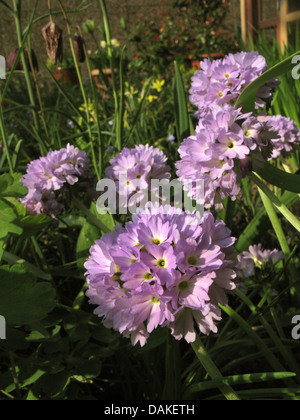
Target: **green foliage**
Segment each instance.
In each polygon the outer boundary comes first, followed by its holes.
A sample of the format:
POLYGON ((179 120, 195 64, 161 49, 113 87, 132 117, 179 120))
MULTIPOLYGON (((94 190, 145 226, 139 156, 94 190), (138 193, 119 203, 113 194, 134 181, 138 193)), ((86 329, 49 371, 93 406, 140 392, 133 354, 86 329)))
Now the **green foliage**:
MULTIPOLYGON (((188 104, 189 80, 194 71, 182 65, 187 55, 199 56, 205 53, 234 51, 235 47, 212 32, 211 28, 219 27, 226 11, 222 1, 196 1, 176 0, 173 14, 137 29, 134 37, 140 56, 129 62, 124 47, 115 45, 111 36, 105 2, 100 0, 105 20, 97 32, 93 21, 85 22, 83 29, 93 41, 92 53, 86 64, 89 78, 86 82, 78 71, 79 85, 62 85, 55 80, 50 70, 45 68, 46 81, 37 84, 32 74, 16 74, 13 70, 5 81, 0 81, 1 125, 0 183, 0 312, 7 320, 7 340, 0 340, 0 399, 43 400, 148 400, 171 399, 177 400, 262 399, 300 400, 299 342, 291 339, 291 318, 299 312, 299 272, 300 268, 299 239, 299 157, 297 153, 288 160, 269 163, 257 174, 241 181, 243 197, 235 203, 225 199, 225 211, 214 216, 225 221, 237 238, 236 251, 241 252, 260 242, 267 248, 282 248, 286 257, 283 263, 256 271, 255 280, 238 279, 241 288, 230 296, 228 307, 222 307, 223 319, 219 324, 219 333, 196 342, 194 349, 184 341, 177 342, 164 327, 154 331, 144 348, 132 347, 128 339, 104 326, 87 301, 84 263, 95 240, 129 219, 97 214, 95 191, 87 191, 83 199, 74 197, 75 205, 56 219, 42 215, 29 216, 20 201, 28 191, 19 183, 28 163, 51 151, 72 143, 88 154, 96 183, 103 176, 111 158, 122 148, 147 143, 159 147, 168 155, 174 177, 179 144, 193 129, 193 110, 188 104), (111 67, 113 76, 93 80, 91 69, 99 66, 100 54, 102 67, 111 67), (168 138, 176 133, 176 141, 172 145, 168 138)), ((272 69, 243 91, 238 103, 246 109, 253 109, 253 99, 258 87, 274 77, 280 76, 281 84, 268 112, 289 116, 299 123, 300 87, 290 76, 291 58, 299 48, 288 50, 283 54, 276 45, 271 46, 261 37, 255 47, 266 57, 272 69)), ((32 25, 41 21, 33 9, 28 25, 19 40, 22 47, 27 43, 32 25)), ((1 2, 0 8, 9 6, 1 2)))
POLYGON ((185 0, 183 1, 174 1, 166 13, 159 14, 157 11, 157 17, 152 20, 146 18, 137 24, 134 31, 129 38, 135 47, 135 51, 139 58, 139 64, 141 68, 145 66, 155 69, 158 73, 163 71, 176 60, 181 64, 186 62, 189 64, 191 59, 200 61, 202 54, 223 53, 227 53, 235 49, 234 37, 231 39, 222 35, 222 27, 224 19, 228 10, 228 6, 221 0, 214 0, 210 1, 202 0, 185 0))
POLYGON ((21 266, 0 266, 0 284, 1 290, 0 303, 1 313, 5 318, 7 323, 11 325, 26 325, 39 321, 44 318, 47 314, 53 310, 56 304, 55 299, 55 289, 48 283, 39 282, 21 266))

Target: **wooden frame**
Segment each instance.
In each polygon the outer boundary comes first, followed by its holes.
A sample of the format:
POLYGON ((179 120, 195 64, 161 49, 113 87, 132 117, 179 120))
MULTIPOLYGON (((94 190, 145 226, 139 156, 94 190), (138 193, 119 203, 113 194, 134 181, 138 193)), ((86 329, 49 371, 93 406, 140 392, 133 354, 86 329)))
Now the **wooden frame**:
POLYGON ((281 30, 280 45, 283 51, 288 44, 288 23, 290 23, 297 20, 300 20, 300 10, 295 12, 289 13, 288 12, 288 1, 284 0, 281 5, 280 12, 280 32, 281 30))
POLYGON ((300 10, 292 13, 288 13, 288 0, 282 0, 278 12, 278 16, 275 18, 267 20, 260 20, 260 0, 241 0, 241 19, 242 37, 245 43, 248 43, 250 37, 255 40, 256 34, 255 29, 265 29, 273 27, 276 27, 276 34, 277 40, 283 51, 288 44, 288 23, 298 20, 300 20, 300 10))

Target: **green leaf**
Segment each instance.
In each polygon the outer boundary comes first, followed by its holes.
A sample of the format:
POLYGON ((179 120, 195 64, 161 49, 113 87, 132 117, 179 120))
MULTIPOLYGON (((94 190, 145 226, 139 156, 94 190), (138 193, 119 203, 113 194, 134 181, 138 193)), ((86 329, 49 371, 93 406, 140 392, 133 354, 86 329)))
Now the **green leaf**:
POLYGON ((261 354, 269 364, 274 370, 280 372, 285 370, 281 363, 265 343, 265 342, 251 327, 246 320, 239 315, 237 311, 228 306, 227 307, 219 305, 222 310, 231 318, 235 321, 243 332, 248 335, 248 336, 258 348, 261 354))
POLYGON ((254 181, 261 191, 263 191, 268 198, 270 199, 273 204, 278 210, 295 229, 299 232, 300 232, 300 222, 298 218, 293 214, 290 211, 284 204, 268 187, 259 176, 258 174, 253 173, 252 176, 253 181, 254 181))
POLYGON ((255 101, 257 93, 260 87, 261 87, 272 80, 277 78, 282 75, 291 71, 295 66, 293 59, 295 56, 300 55, 300 51, 299 51, 271 68, 256 79, 249 85, 247 86, 241 94, 236 104, 236 107, 243 107, 243 111, 253 111, 255 108, 255 101))
MULTIPOLYGON (((246 251, 249 247, 249 246, 254 244, 261 235, 263 235, 267 228, 270 224, 268 218, 265 208, 261 208, 255 216, 250 222, 241 234, 238 240, 236 245, 236 249, 240 252, 246 251)), ((288 208, 292 206, 299 201, 300 198, 297 194, 289 192, 285 192, 281 198, 282 203, 288 208)), ((279 211, 276 209, 277 213, 279 211)))
POLYGON ((175 116, 178 142, 180 142, 186 138, 190 135, 190 122, 187 104, 186 95, 182 78, 177 62, 175 61, 174 65, 175 65, 174 91, 175 112, 175 116))
POLYGON ((23 185, 20 181, 22 174, 15 174, 12 176, 8 174, 3 174, 0 178, 0 198, 9 197, 14 197, 19 198, 24 197, 27 193, 28 192, 27 188, 23 186, 23 185))
POLYGON ((297 374, 290 372, 267 372, 265 373, 246 374, 240 375, 236 375, 225 377, 221 379, 207 381, 198 383, 193 385, 188 389, 187 394, 191 394, 196 392, 205 391, 217 388, 223 385, 236 385, 256 383, 265 382, 275 380, 280 380, 288 378, 295 377, 297 374))
POLYGON ((84 214, 91 223, 95 226, 104 234, 112 231, 115 227, 115 223, 112 215, 108 214, 100 215, 97 211, 96 205, 93 202, 89 210, 80 200, 73 196, 72 201, 73 199, 73 204, 84 214))
POLYGON ((23 259, 7 251, 3 251, 2 259, 11 265, 19 265, 25 269, 29 273, 33 275, 37 278, 49 281, 53 280, 52 279, 52 277, 50 273, 46 273, 39 268, 23 259))
POLYGON ((90 248, 95 242, 95 241, 101 237, 101 233, 97 227, 90 223, 91 222, 86 221, 80 232, 77 243, 76 249, 77 261, 77 265, 82 269, 83 265, 88 257, 90 248))
POLYGON ((3 256, 4 250, 5 241, 4 240, 0 240, 0 263, 1 261, 3 256))
POLYGON ((35 277, 31 275, 21 266, 0 266, 0 314, 5 317, 7 324, 25 325, 33 323, 42 319, 50 312, 54 309, 56 303, 55 300, 56 293, 54 288, 48 283, 37 282, 35 277))
POLYGON ((83 377, 86 379, 92 379, 98 377, 100 374, 102 366, 102 364, 100 361, 91 359, 92 360, 84 361, 80 364, 74 368, 74 375, 81 377, 83 377))
POLYGON ((14 222, 16 222, 17 216, 14 209, 10 203, 5 200, 1 199, 0 200, 0 212, 1 216, 0 221, 0 239, 2 239, 6 237, 9 233, 13 233, 19 235, 21 235, 23 231, 21 227, 15 224, 14 222))
POLYGON ((37 214, 39 215, 32 216, 28 215, 21 217, 20 216, 18 220, 18 224, 23 230, 23 234, 27 236, 33 236, 37 233, 39 232, 53 221, 53 219, 48 216, 44 214, 37 214))
POLYGON ((294 174, 289 173, 276 168, 266 161, 264 168, 259 171, 258 172, 261 177, 269 183, 278 187, 282 189, 300 194, 300 175, 294 174))

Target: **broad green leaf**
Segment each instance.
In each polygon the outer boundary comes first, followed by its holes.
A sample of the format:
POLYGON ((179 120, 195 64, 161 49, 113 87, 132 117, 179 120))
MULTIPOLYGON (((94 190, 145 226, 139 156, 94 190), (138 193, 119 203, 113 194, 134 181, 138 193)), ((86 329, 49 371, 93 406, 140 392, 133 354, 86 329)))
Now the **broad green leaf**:
POLYGON ((29 345, 27 341, 26 342, 27 333, 23 331, 16 328, 13 328, 7 327, 6 332, 6 339, 1 342, 1 344, 6 350, 13 351, 18 351, 27 349, 29 345))
POLYGON ((293 59, 295 56, 300 55, 300 51, 299 51, 271 68, 256 79, 249 85, 247 86, 241 94, 236 104, 236 107, 243 107, 244 111, 253 111, 255 107, 255 99, 259 88, 272 80, 277 78, 282 75, 291 71, 292 71, 295 66, 293 59))
POLYGON ((100 239, 101 235, 101 233, 97 227, 90 223, 87 220, 80 232, 77 243, 76 249, 77 259, 77 263, 80 268, 82 268, 89 254, 89 250, 93 244, 94 244, 97 239, 100 239))
POLYGON ((44 214, 38 214, 40 215, 31 216, 27 215, 22 217, 19 217, 18 221, 18 225, 23 229, 23 235, 30 236, 32 236, 39 232, 53 221, 53 219, 48 216, 44 214))
POLYGON ((97 216, 110 232, 115 230, 116 224, 112 215, 108 213, 106 214, 100 215, 97 210, 96 204, 92 202, 91 207, 91 212, 96 216, 97 216))
POLYGON ((84 214, 91 223, 95 226, 104 234, 112 231, 115 227, 115 223, 112 215, 110 214, 106 214, 102 215, 98 213, 97 209, 95 204, 93 202, 89 210, 80 200, 73 196, 72 200, 73 200, 74 205, 84 214))
POLYGON ((23 234, 22 233, 22 228, 19 226, 15 224, 17 217, 17 216, 11 204, 5 200, 1 199, 0 200, 0 215, 1 213, 0 222, 0 239, 4 239, 9 233, 13 233, 19 235, 23 234))
POLYGON ((55 298, 56 294, 55 290, 49 283, 37 282, 35 277, 27 272, 26 269, 20 266, 0 266, 0 314, 5 317, 7 324, 25 325, 33 323, 42 319, 51 311, 54 309, 56 303, 55 298))
POLYGON ((46 273, 39 268, 23 259, 7 251, 3 251, 2 259, 6 262, 11 265, 19 265, 25 269, 29 273, 33 275, 37 278, 49 281, 51 281, 52 277, 50 273, 46 273))
POLYGON ((70 381, 69 374, 67 371, 63 371, 65 372, 61 372, 52 374, 46 374, 42 376, 41 377, 37 382, 37 386, 45 393, 53 398, 60 396, 64 392, 68 385, 70 381))
POLYGON ((7 197, 15 197, 19 198, 24 197, 27 193, 27 188, 23 186, 23 185, 20 181, 20 180, 22 176, 21 174, 15 174, 12 176, 8 174, 3 174, 0 178, 0 198, 7 197))
MULTIPOLYGON (((103 234, 100 229, 88 220, 84 224, 80 232, 77 243, 76 249, 77 259, 77 263, 80 268, 82 268, 84 263, 88 257, 89 253, 89 250, 96 240, 101 238, 103 234)), ((97 217, 106 228, 107 231, 113 231, 115 228, 115 223, 113 217, 109 214, 99 215, 96 206, 93 202, 90 209, 91 214, 97 217)))
POLYGON ((266 162, 264 168, 258 172, 261 177, 269 183, 278 187, 282 189, 300 194, 300 175, 294 174, 289 173, 276 168, 270 164, 271 163, 266 162))
POLYGON ((74 375, 88 379, 92 379, 97 377, 99 376, 101 371, 102 365, 101 361, 92 359, 91 360, 83 361, 82 363, 75 367, 73 371, 74 375))

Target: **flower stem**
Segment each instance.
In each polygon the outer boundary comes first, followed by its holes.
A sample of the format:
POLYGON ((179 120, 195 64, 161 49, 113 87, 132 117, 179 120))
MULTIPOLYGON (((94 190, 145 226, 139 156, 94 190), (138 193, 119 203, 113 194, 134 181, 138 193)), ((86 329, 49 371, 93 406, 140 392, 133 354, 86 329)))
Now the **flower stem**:
MULTIPOLYGON (((29 71, 26 60, 24 49, 23 50, 24 44, 24 40, 21 27, 21 0, 13 0, 14 11, 15 15, 15 21, 17 36, 18 46, 21 51, 21 57, 23 65, 23 69, 26 83, 29 97, 32 108, 32 113, 35 127, 37 132, 40 132, 40 127, 39 120, 37 114, 37 110, 35 98, 32 85, 29 71)), ((44 144, 42 140, 41 141, 40 146, 42 155, 47 149, 44 144)), ((33 9, 33 16, 34 16, 37 6, 37 0, 33 9)), ((28 50, 28 55, 32 54, 28 50)))
POLYGON ((7 135, 4 124, 3 114, 2 111, 2 100, 1 87, 0 90, 0 133, 2 138, 3 144, 5 151, 9 169, 10 175, 14 175, 14 171, 11 157, 10 155, 8 142, 7 135))
POLYGON ((90 144, 94 168, 98 179, 102 178, 101 177, 99 172, 99 168, 97 164, 93 137, 90 120, 89 106, 85 90, 83 81, 79 67, 78 61, 76 55, 72 39, 71 27, 66 13, 61 0, 58 0, 63 14, 67 29, 68 36, 72 55, 78 78, 80 88, 82 96, 84 103, 86 115, 86 122, 89 135, 90 144))
POLYGON ((107 10, 106 4, 105 0, 99 0, 101 9, 102 11, 104 27, 105 34, 107 46, 108 56, 109 62, 110 64, 112 81, 115 110, 115 116, 117 127, 117 137, 116 146, 118 151, 121 151, 122 147, 122 139, 120 133, 120 125, 124 122, 120 121, 119 108, 119 103, 118 99, 117 86, 116 82, 114 61, 113 52, 111 42, 111 33, 109 20, 107 10))
MULTIPOLYGON (((208 374, 212 379, 223 380, 223 376, 215 364, 206 350, 200 338, 197 336, 195 343, 191 343, 193 349, 197 357, 204 368, 208 374)), ((239 401, 240 399, 236 394, 232 388, 228 385, 224 383, 225 384, 219 385, 219 389, 227 400, 235 401, 239 401)))

